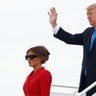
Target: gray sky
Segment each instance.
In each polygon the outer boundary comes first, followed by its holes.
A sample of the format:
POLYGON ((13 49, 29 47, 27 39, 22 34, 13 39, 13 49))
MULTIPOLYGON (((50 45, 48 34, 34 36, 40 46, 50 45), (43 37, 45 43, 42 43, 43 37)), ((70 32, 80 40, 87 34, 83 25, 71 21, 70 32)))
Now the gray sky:
POLYGON ((49 61, 44 65, 52 74, 53 78, 53 80, 52 84, 61 85, 71 86, 75 86, 78 87, 79 82, 80 74, 82 59, 82 46, 80 46, 68 45, 61 41, 53 37, 52 27, 51 26, 49 22, 49 18, 48 13, 51 7, 56 7, 56 9, 58 13, 58 18, 57 23, 61 26, 66 30, 73 34, 76 33, 83 32, 86 28, 90 26, 88 21, 86 17, 86 12, 85 8, 89 5, 95 2, 96 2, 96 0, 71 0, 73 1, 67 0, 33 0, 35 1, 29 0, 0 0, 0 34, 1 32, 0 39, 0 59, 0 89, 1 89, 0 94, 2 96, 23 96, 23 92, 22 88, 26 77, 33 69, 29 67, 27 62, 24 57, 25 55, 26 50, 33 46, 39 45, 43 45, 47 47, 51 53, 49 61))

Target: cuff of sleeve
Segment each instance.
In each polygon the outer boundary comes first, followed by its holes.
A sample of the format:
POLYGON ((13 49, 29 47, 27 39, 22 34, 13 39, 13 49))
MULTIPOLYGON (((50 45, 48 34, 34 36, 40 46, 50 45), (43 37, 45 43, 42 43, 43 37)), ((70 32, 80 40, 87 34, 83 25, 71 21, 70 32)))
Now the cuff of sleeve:
POLYGON ((57 34, 59 29, 60 29, 60 26, 57 25, 53 28, 54 34, 57 34))

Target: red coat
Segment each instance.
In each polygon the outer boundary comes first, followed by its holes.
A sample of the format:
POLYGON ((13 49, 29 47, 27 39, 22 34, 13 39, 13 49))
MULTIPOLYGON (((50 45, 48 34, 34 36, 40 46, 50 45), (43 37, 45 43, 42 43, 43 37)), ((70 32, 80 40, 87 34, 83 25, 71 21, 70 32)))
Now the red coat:
POLYGON ((44 67, 40 67, 42 68, 38 69, 34 74, 33 71, 30 73, 26 79, 25 83, 24 84, 23 89, 25 96, 50 96, 50 91, 52 79, 51 73, 47 70, 46 71, 44 67))

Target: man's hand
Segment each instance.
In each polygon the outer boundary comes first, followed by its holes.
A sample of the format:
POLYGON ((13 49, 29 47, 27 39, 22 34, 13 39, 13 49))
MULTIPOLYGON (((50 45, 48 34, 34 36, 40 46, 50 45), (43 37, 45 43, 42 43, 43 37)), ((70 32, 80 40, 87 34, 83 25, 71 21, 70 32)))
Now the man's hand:
POLYGON ((57 15, 56 10, 53 6, 50 10, 50 12, 48 12, 49 16, 49 21, 53 28, 57 25, 57 21, 56 23, 57 19, 57 15))

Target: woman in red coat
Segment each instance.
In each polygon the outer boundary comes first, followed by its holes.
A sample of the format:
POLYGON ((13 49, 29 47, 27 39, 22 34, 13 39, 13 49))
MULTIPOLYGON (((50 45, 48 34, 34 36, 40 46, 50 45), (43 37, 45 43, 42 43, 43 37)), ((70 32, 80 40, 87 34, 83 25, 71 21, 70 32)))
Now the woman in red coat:
POLYGON ((33 70, 27 77, 24 84, 23 89, 25 96, 50 96, 50 91, 52 79, 51 73, 42 66, 42 64, 46 64, 45 63, 49 58, 50 53, 49 52, 44 46, 36 46, 31 48, 26 52, 27 56, 26 54, 25 58, 28 62, 30 67, 33 67, 33 70))

